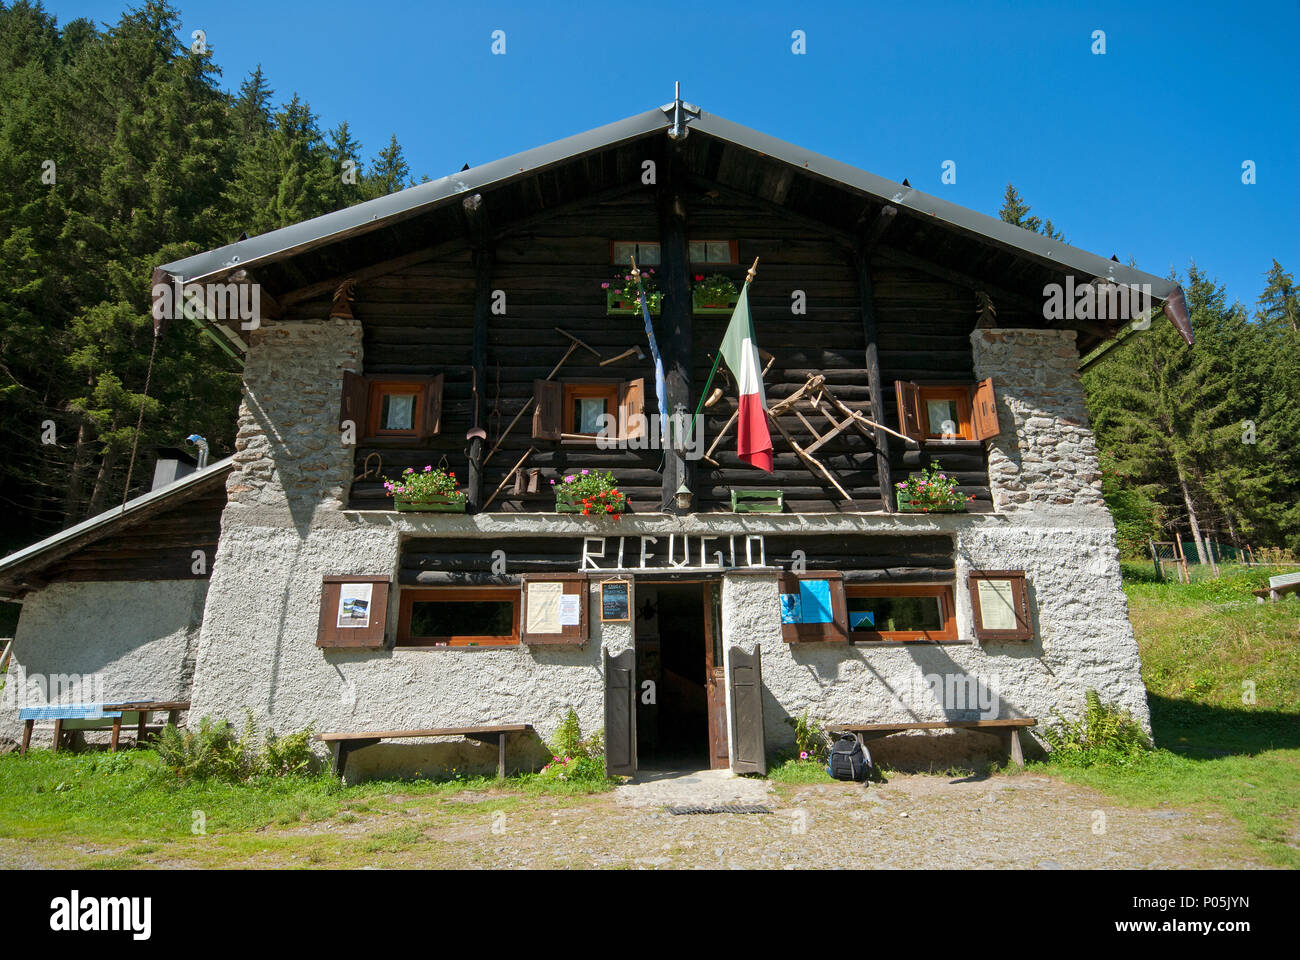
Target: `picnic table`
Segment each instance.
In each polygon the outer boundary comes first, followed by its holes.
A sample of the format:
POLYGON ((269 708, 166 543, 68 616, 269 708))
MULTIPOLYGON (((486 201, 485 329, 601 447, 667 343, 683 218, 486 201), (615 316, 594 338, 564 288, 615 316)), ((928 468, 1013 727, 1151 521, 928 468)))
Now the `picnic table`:
POLYGON ((1257 603, 1264 603, 1266 597, 1271 601, 1275 602, 1280 601, 1283 595, 1294 592, 1300 592, 1300 573, 1269 577, 1269 587, 1252 591, 1257 598, 1257 603))
POLYGON ((98 730, 111 729, 110 752, 117 751, 123 722, 135 724, 137 745, 143 742, 147 734, 156 731, 158 727, 150 728, 148 724, 151 713, 167 711, 169 723, 177 723, 181 712, 189 709, 190 701, 159 701, 139 698, 96 704, 55 704, 20 708, 19 718, 24 724, 20 754, 25 754, 29 749, 36 720, 53 720, 53 739, 52 752, 58 752, 65 735, 78 730, 98 730))

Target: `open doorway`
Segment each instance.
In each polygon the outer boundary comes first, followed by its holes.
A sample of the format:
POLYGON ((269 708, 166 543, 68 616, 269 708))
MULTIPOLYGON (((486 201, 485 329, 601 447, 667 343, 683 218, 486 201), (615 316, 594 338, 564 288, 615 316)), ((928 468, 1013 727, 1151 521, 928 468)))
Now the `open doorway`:
POLYGON ((724 681, 722 671, 719 583, 713 582, 637 582, 635 619, 637 696, 637 754, 639 767, 662 770, 699 769, 728 766, 724 681))

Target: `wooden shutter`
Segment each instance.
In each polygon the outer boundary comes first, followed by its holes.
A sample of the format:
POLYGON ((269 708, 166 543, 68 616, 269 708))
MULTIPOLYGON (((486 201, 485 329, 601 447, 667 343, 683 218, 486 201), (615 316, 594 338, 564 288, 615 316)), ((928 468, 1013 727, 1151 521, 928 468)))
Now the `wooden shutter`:
POLYGON ((619 436, 624 439, 640 438, 646 434, 646 422, 644 418, 645 392, 645 381, 643 377, 620 385, 618 398, 619 406, 619 436))
MULTIPOLYGON (((557 645, 580 645, 586 643, 589 635, 588 612, 589 601, 587 575, 582 573, 562 574, 523 574, 520 616, 520 642, 536 645, 550 644, 557 645), (530 617, 530 587, 537 585, 550 585, 559 584, 561 596, 578 596, 579 623, 575 624, 561 625, 558 630, 542 631, 535 617, 530 617)), ((533 598, 538 597, 540 591, 533 591, 533 598)))
POLYGON ((847 611, 842 574, 839 570, 802 574, 782 573, 778 579, 778 590, 781 595, 802 595, 801 586, 817 581, 827 581, 832 617, 831 622, 806 622, 786 623, 782 616, 782 634, 785 642, 845 642, 849 641, 847 611))
POLYGON ((920 402, 920 390, 916 384, 908 381, 894 381, 898 412, 900 433, 919 442, 924 440, 924 432, 921 427, 920 402))
POLYGON ((534 399, 533 434, 533 439, 560 440, 563 429, 563 413, 564 391, 563 384, 555 381, 534 380, 534 399))
POLYGON ((316 645, 323 648, 379 648, 384 646, 389 587, 389 577, 364 575, 354 576, 341 575, 323 577, 318 635, 316 645), (368 624, 364 626, 342 627, 338 625, 340 598, 344 587, 349 584, 370 584, 371 590, 368 624))
POLYGON ((339 418, 340 425, 348 419, 354 422, 358 439, 364 436, 367 430, 367 409, 369 390, 369 379, 346 369, 343 373, 342 393, 339 418))
POLYGON ((605 655, 604 661, 605 669, 605 752, 606 774, 612 776, 635 776, 637 767, 636 742, 636 709, 635 650, 626 650, 615 656, 605 655))
POLYGON ((738 646, 731 647, 729 653, 729 678, 731 701, 731 717, 735 748, 731 755, 731 768, 733 772, 767 774, 762 705, 761 650, 758 645, 750 655, 738 646))
POLYGON ((987 378, 977 384, 973 390, 972 403, 972 423, 975 439, 984 440, 994 438, 1001 432, 997 414, 997 409, 992 378, 987 378))
POLYGON ((423 410, 420 433, 420 439, 429 439, 440 432, 440 425, 445 375, 440 374, 428 379, 424 387, 423 410))

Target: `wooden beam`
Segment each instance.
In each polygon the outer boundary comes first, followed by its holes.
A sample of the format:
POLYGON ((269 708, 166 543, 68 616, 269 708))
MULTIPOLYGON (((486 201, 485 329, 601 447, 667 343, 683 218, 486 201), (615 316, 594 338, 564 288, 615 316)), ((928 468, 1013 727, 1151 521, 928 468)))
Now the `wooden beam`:
POLYGON ((358 283, 431 260, 449 253, 465 249, 468 245, 464 237, 457 237, 450 240, 367 266, 358 268, 287 292, 279 298, 280 307, 285 310, 296 304, 326 294, 332 294, 342 282, 350 278, 358 283))
MULTIPOLYGON (((856 251, 853 258, 858 284, 861 317, 865 343, 865 361, 868 380, 872 417, 879 425, 885 422, 883 385, 879 361, 878 333, 874 307, 874 300, 870 262, 870 244, 856 251)), ((879 489, 885 512, 892 513, 895 509, 888 443, 888 438, 883 429, 876 427, 874 434, 875 455, 879 489)), ((868 230, 868 235, 872 234, 883 216, 886 229, 893 219, 893 214, 885 215, 884 210, 893 210, 887 206, 868 230)), ((874 233, 878 238, 883 229, 874 233)))
POLYGON ((864 246, 868 251, 872 250, 883 236, 894 223, 898 212, 897 208, 891 205, 885 205, 878 212, 864 233, 863 242, 864 246))
MULTIPOLYGON (((683 176, 684 168, 679 146, 669 144, 660 163, 656 195, 658 215, 661 262, 658 269, 659 287, 664 293, 661 309, 660 325, 666 336, 659 341, 665 368, 666 395, 664 407, 670 419, 678 405, 687 410, 692 410, 692 328, 693 314, 687 233, 687 214, 683 176)), ((664 468, 662 476, 662 507, 665 512, 676 513, 675 494, 681 483, 690 488, 694 470, 680 449, 664 449, 664 468)))
POLYGON ((487 353, 492 291, 492 277, 495 258, 486 206, 481 194, 476 193, 461 202, 472 247, 476 277, 474 323, 471 356, 472 373, 471 426, 468 461, 468 484, 467 497, 470 509, 477 511, 483 506, 483 458, 484 436, 477 435, 483 430, 487 353))
POLYGON ((920 271, 974 291, 984 291, 996 301, 1001 300, 1037 316, 1042 315, 1043 303, 1005 289, 984 279, 976 277, 893 247, 880 246, 873 249, 872 254, 892 263, 920 271))
POLYGON ((793 223, 824 234, 850 248, 856 247, 860 240, 852 233, 820 220, 797 212, 782 204, 776 203, 725 184, 691 173, 687 178, 689 185, 717 192, 721 198, 735 202, 755 205, 775 215, 785 218, 793 223))

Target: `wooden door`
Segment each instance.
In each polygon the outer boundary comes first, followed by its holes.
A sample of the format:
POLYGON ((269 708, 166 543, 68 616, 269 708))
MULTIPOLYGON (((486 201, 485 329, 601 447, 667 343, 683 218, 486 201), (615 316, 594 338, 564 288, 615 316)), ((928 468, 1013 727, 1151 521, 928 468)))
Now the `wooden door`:
POLYGON ((637 767, 636 744, 636 724, 635 650, 626 650, 616 656, 605 655, 605 729, 606 771, 608 776, 635 776, 637 767))
POLYGON ((710 769, 726 769, 729 763, 728 729, 726 701, 726 689, 721 616, 721 584, 716 582, 706 582, 702 591, 703 595, 705 634, 705 681, 707 697, 710 769))
POLYGON ((741 647, 733 646, 729 650, 730 682, 733 724, 735 732, 735 747, 731 760, 731 768, 734 772, 767 774, 762 706, 761 652, 757 645, 753 654, 748 654, 741 647))

